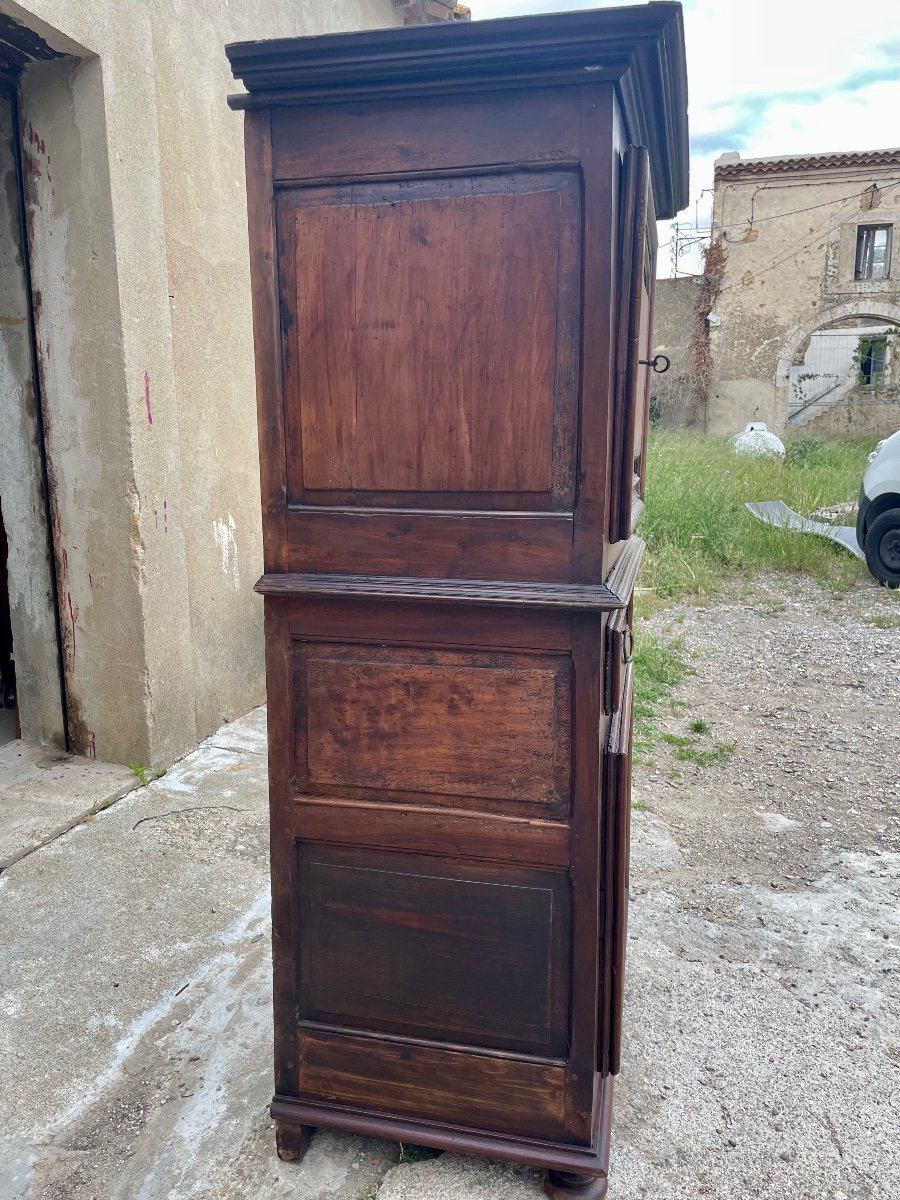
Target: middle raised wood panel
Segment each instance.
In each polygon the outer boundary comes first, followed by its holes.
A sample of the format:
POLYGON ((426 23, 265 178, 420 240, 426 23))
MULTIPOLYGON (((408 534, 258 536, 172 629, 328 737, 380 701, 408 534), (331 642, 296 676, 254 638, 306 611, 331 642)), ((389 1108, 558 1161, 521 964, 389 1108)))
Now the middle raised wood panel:
POLYGON ((573 173, 545 173, 302 189, 282 196, 279 224, 288 266, 283 295, 294 320, 285 347, 285 411, 289 496, 296 503, 571 510, 574 497, 577 393, 578 185, 573 173))
POLYGON ((537 655, 476 651, 436 651, 405 647, 338 645, 296 642, 295 651, 295 787, 298 793, 420 800, 478 809, 557 817, 568 814, 571 769, 570 751, 571 661, 568 655, 537 655))

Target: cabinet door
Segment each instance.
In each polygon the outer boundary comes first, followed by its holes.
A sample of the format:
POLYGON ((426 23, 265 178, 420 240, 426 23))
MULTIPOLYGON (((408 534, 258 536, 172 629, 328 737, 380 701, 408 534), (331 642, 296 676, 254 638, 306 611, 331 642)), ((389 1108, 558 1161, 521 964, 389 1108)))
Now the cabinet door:
POLYGON ((656 242, 649 169, 649 155, 644 147, 631 146, 626 153, 622 171, 619 232, 619 296, 613 448, 613 483, 610 518, 610 540, 615 542, 629 537, 640 511, 636 502, 643 498, 645 471, 645 449, 648 424, 650 368, 646 364, 650 353, 652 333, 652 306, 656 242))

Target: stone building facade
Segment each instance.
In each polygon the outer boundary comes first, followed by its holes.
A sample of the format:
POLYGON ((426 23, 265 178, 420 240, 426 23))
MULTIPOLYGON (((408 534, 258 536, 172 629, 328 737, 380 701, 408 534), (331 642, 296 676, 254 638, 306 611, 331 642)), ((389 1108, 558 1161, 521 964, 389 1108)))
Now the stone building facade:
POLYGON ((0 0, 0 504, 8 549, 0 618, 12 635, 22 736, 112 761, 164 766, 230 718, 263 699, 261 604, 251 588, 261 569, 256 418, 241 116, 228 109, 225 96, 236 89, 222 48, 228 42, 464 18, 465 12, 446 0, 106 0, 0 0))
POLYGON ((738 154, 726 154, 716 160, 711 245, 716 253, 714 269, 707 262, 706 312, 708 368, 707 399, 703 423, 709 433, 728 434, 740 429, 750 420, 762 420, 775 430, 857 431, 880 435, 900 428, 900 353, 896 332, 900 323, 900 148, 878 151, 742 160, 738 154))

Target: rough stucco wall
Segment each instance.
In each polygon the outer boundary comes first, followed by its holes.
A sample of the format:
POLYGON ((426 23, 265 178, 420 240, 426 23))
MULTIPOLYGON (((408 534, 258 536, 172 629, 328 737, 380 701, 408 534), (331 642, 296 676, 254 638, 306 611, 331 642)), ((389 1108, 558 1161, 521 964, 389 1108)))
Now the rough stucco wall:
POLYGON ((271 4, 125 0, 98 0, 88 6, 69 0, 0 0, 0 9, 39 33, 56 49, 79 57, 27 67, 22 84, 23 114, 35 136, 28 140, 33 271, 40 298, 38 325, 70 712, 74 750, 112 760, 165 766, 227 717, 246 710, 262 696, 261 605, 251 591, 260 563, 258 476, 241 122, 224 101, 234 87, 222 49, 227 41, 399 22, 390 0, 271 4))
MULTIPOLYGON (((116 221, 116 212, 135 206, 131 177, 141 180, 153 151, 152 140, 135 140, 115 156, 109 150, 122 132, 106 123, 108 103, 124 119, 130 107, 116 96, 115 70, 104 73, 99 59, 37 63, 22 80, 22 111, 25 124, 26 184, 39 361, 58 574, 71 742, 77 752, 117 761, 158 762, 193 726, 189 679, 181 682, 170 667, 189 653, 183 544, 155 545, 147 517, 158 474, 174 466, 177 486, 177 438, 166 438, 163 425, 153 449, 141 443, 141 366, 158 362, 162 371, 171 357, 167 331, 157 317, 168 313, 157 297, 166 284, 160 220, 154 237, 153 191, 139 200, 144 239, 139 260, 128 240, 129 222, 116 221), (164 700, 168 725, 152 721, 153 704, 164 700), (164 625, 157 613, 163 604, 172 606, 164 625), (113 163, 121 168, 115 181, 113 163)), ((131 91, 131 102, 146 108, 148 98, 131 91)))
POLYGON ((653 354, 666 353, 671 361, 670 369, 663 375, 651 374, 651 401, 659 414, 660 424, 663 428, 673 428, 690 424, 697 417, 695 387, 691 361, 691 343, 697 318, 696 307, 699 296, 701 279, 697 276, 686 276, 678 278, 658 279, 655 286, 653 354))
POLYGON ((12 143, 13 115, 9 100, 0 95, 0 431, 0 502, 9 545, 8 563, 10 609, 18 681, 19 713, 23 737, 32 742, 64 746, 64 730, 60 688, 52 574, 47 536, 47 520, 42 484, 27 294, 20 225, 19 200, 12 143))
POLYGON ((708 431, 718 435, 733 432, 751 420, 760 420, 777 429, 785 426, 787 394, 785 367, 806 336, 816 328, 846 315, 872 315, 900 318, 900 187, 890 185, 900 175, 900 163, 896 166, 791 172, 729 180, 716 179, 712 237, 725 233, 727 257, 723 287, 714 309, 721 322, 709 332, 714 374, 708 402, 708 431), (857 225, 895 222, 893 281, 855 282, 853 275, 857 225), (879 207, 869 210, 861 195, 873 181, 882 187, 879 207), (754 224, 751 233, 747 222, 752 210, 754 224))
POLYGON ((263 5, 240 3, 223 8, 217 0, 184 0, 155 7, 153 41, 174 363, 183 469, 183 527, 187 543, 197 728, 200 738, 263 698, 262 604, 251 588, 262 571, 256 413, 243 152, 243 115, 227 109, 225 96, 243 89, 232 77, 223 49, 228 42, 396 24, 401 19, 390 2, 303 3, 281 0, 263 5))

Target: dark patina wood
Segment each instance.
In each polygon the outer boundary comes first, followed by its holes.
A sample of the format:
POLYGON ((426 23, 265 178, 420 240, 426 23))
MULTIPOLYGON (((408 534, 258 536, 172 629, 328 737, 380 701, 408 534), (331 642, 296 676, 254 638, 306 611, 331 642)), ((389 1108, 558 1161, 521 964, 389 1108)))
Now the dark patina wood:
POLYGON ((629 851, 632 593, 644 546, 632 533, 643 506, 654 216, 671 217, 686 200, 686 96, 680 7, 664 2, 646 7, 242 45, 227 50, 236 75, 247 84, 247 169, 262 482, 270 765, 276 1092, 272 1105, 281 1157, 300 1159, 319 1125, 547 1167, 549 1195, 599 1197, 606 1188, 613 1078, 620 1058, 629 851))

